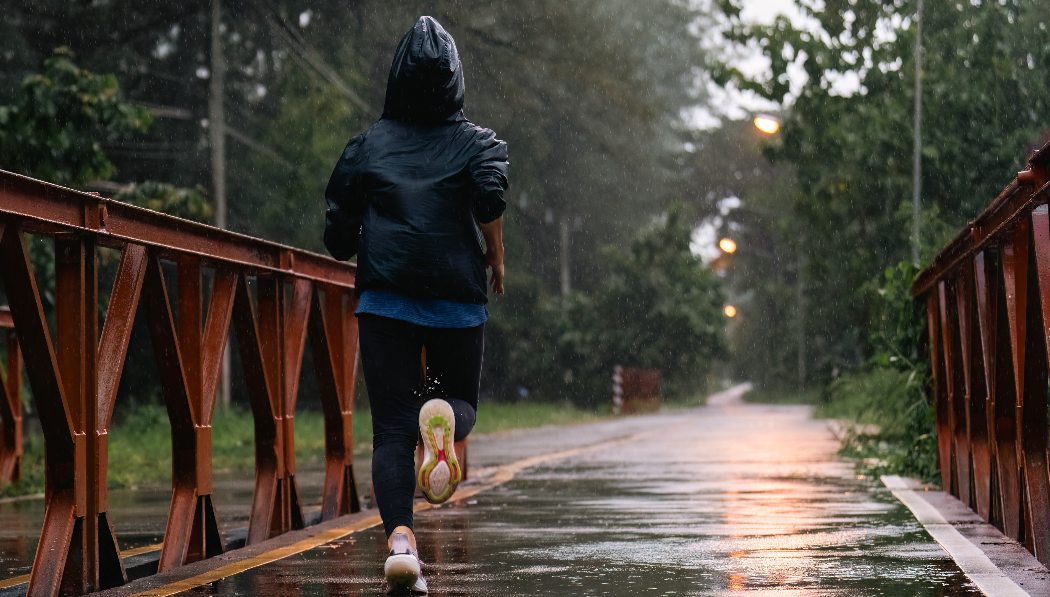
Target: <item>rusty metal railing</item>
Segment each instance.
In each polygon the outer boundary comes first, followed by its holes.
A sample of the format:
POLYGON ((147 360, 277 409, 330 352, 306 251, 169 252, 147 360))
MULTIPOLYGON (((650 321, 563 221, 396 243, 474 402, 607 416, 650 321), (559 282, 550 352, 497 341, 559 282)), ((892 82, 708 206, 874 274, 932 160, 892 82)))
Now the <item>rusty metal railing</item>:
POLYGON ((1050 470, 1048 466, 1048 362, 1050 358, 1050 195, 1050 144, 1033 154, 1028 166, 994 199, 989 207, 946 247, 920 275, 912 288, 914 297, 925 300, 936 416, 938 458, 943 487, 1010 536, 1020 541, 1043 563, 1050 563, 1050 470))
POLYGON ((220 553, 224 548, 212 495, 211 421, 223 356, 231 329, 236 335, 255 426, 256 479, 246 542, 253 544, 304 524, 296 483, 294 414, 305 345, 309 340, 324 414, 326 467, 321 512, 324 521, 359 509, 353 469, 351 422, 357 351, 357 326, 353 311, 354 267, 319 255, 202 225, 6 172, 0 171, 0 277, 11 309, 9 322, 0 313, 0 327, 14 327, 18 344, 8 344, 8 373, 0 406, 0 475, 17 473, 21 448, 17 366, 19 348, 45 440, 45 517, 28 587, 29 595, 79 594, 123 584, 127 579, 107 511, 107 438, 136 313, 141 310, 147 322, 171 426, 173 451, 172 498, 157 569, 164 570, 220 553), (53 332, 45 315, 36 273, 30 263, 25 233, 51 237, 55 246, 55 319, 53 332), (98 248, 118 249, 121 257, 103 321, 99 322, 98 248), (170 289, 165 270, 177 272, 177 282, 170 289))
POLYGON ((21 396, 21 379, 20 350, 10 310, 6 308, 0 308, 0 337, 6 348, 6 356, 4 366, 4 376, 0 383, 0 485, 19 480, 23 445, 22 441, 23 427, 21 396))

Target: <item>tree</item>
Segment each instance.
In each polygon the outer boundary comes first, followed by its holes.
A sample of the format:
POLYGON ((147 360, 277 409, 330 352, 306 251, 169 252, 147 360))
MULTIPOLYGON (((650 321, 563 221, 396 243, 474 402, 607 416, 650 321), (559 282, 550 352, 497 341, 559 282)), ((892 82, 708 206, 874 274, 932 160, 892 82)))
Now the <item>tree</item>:
POLYGON ((116 169, 103 150, 103 144, 147 128, 151 119, 148 110, 128 104, 120 95, 118 83, 114 75, 99 75, 80 68, 73 61, 74 56, 68 49, 60 48, 44 62, 43 73, 26 77, 12 103, 0 107, 0 163, 4 168, 60 184, 73 185, 111 177, 116 169))
POLYGON ((212 209, 202 188, 187 189, 176 187, 170 184, 147 181, 141 184, 133 185, 116 195, 115 199, 178 217, 205 223, 210 223, 213 215, 212 209))
POLYGON ((597 292, 594 301, 595 316, 601 323, 596 335, 603 353, 612 363, 660 369, 674 393, 696 392, 714 361, 727 356, 725 337, 724 298, 718 281, 691 251, 692 219, 680 208, 673 208, 654 226, 639 233, 626 251, 616 249, 607 253, 611 263, 610 273, 597 292))
MULTIPOLYGON (((507 233, 511 292, 523 293, 491 307, 495 317, 489 346, 508 348, 487 359, 493 370, 508 370, 520 344, 519 337, 503 333, 563 312, 557 292, 561 255, 570 255, 572 286, 590 295, 602 284, 611 266, 600 248, 628 238, 683 194, 678 159, 683 152, 683 111, 706 100, 695 78, 705 53, 697 32, 708 17, 691 3, 674 0, 640 3, 629 0, 541 0, 523 4, 365 0, 348 3, 337 0, 223 1, 222 44, 227 67, 225 89, 229 225, 238 231, 315 250, 320 249, 323 186, 343 143, 381 114, 387 70, 395 43, 420 14, 431 13, 454 33, 468 73, 467 115, 496 130, 510 143, 512 166, 507 233), (572 237, 564 244, 558 236, 563 223, 572 237)), ((0 55, 0 81, 35 70, 40 58, 58 44, 74 48, 84 68, 115 73, 132 104, 149 107, 157 118, 148 132, 100 143, 125 185, 158 178, 185 187, 208 186, 208 111, 210 3, 202 0, 173 3, 114 1, 72 4, 58 0, 15 0, 0 27, 15 49, 0 55)), ((553 343, 532 346, 551 360, 553 343)), ((493 378, 489 390, 508 387, 509 380, 493 378)), ((9 101, 9 87, 0 87, 0 102, 9 101)))
MULTIPOLYGON (((808 343, 813 353, 824 355, 817 369, 826 380, 836 368, 856 366, 872 354, 868 331, 877 323, 877 285, 882 269, 909 257, 912 117, 916 2, 871 0, 797 1, 806 23, 798 26, 783 16, 767 27, 742 23, 737 0, 719 2, 730 22, 729 39, 761 49, 771 68, 753 80, 727 68, 718 72, 721 82, 733 83, 790 106, 778 143, 769 148, 770 158, 795 168, 800 189, 785 214, 794 230, 806 230, 807 264, 808 343), (807 77, 797 94, 792 94, 789 69, 800 69, 807 77), (857 89, 845 92, 842 81, 855 80, 857 89)), ((923 177, 923 259, 927 261, 958 228, 975 216, 1024 162, 1026 148, 1046 129, 1045 115, 1050 107, 1050 80, 1040 74, 1050 66, 1050 34, 1041 18, 1046 6, 1038 0, 1012 0, 1000 2, 926 2, 925 26, 923 177)))
POLYGON ((591 293, 576 292, 557 302, 541 303, 526 287, 517 300, 522 311, 539 314, 532 322, 494 319, 492 323, 504 332, 495 338, 512 337, 515 342, 495 347, 506 352, 508 383, 531 388, 543 397, 565 399, 588 407, 607 402, 610 395, 610 376, 615 365, 656 368, 664 375, 666 393, 672 395, 695 394, 703 389, 706 376, 714 362, 727 356, 722 309, 724 301, 718 281, 690 250, 693 219, 682 209, 674 208, 636 235, 628 246, 610 246, 602 253, 609 263, 608 276, 591 293))

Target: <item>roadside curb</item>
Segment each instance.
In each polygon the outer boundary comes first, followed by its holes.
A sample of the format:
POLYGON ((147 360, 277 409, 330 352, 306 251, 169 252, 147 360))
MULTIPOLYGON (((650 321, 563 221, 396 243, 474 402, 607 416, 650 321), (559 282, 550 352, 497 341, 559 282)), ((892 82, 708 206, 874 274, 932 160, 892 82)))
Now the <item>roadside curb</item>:
POLYGON ((933 490, 916 480, 887 474, 880 479, 890 492, 910 510, 916 519, 956 563, 967 577, 986 595, 1000 597, 1029 595, 1050 597, 1050 571, 1020 544, 1004 535, 996 528, 986 522, 957 499, 943 491, 933 490))

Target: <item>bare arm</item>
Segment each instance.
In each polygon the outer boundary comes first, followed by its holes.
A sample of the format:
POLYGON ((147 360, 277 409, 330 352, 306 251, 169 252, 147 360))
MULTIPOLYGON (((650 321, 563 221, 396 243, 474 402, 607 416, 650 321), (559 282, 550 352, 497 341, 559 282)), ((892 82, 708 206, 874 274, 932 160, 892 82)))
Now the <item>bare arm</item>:
POLYGON ((503 233, 503 221, 501 216, 490 222, 480 224, 487 248, 487 252, 485 256, 486 263, 492 270, 490 283, 493 291, 498 295, 504 295, 504 256, 503 233))

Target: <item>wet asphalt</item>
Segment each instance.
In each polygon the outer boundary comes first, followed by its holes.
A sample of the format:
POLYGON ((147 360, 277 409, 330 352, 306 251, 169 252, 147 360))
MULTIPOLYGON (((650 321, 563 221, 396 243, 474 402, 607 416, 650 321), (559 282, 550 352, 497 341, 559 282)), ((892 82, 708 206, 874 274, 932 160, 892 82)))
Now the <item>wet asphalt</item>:
MULTIPOLYGON (((567 428, 550 428, 477 437, 471 447, 471 464, 480 478, 492 467, 536 454, 617 439, 632 439, 523 471, 510 481, 461 503, 419 513, 416 522, 421 554, 432 595, 714 595, 744 593, 754 595, 980 595, 912 517, 877 481, 858 477, 852 465, 836 457, 837 443, 825 422, 811 420, 808 407, 747 405, 724 395, 706 407, 567 428)), ((381 595, 385 541, 380 529, 372 529, 189 592, 194 595, 381 595)))

